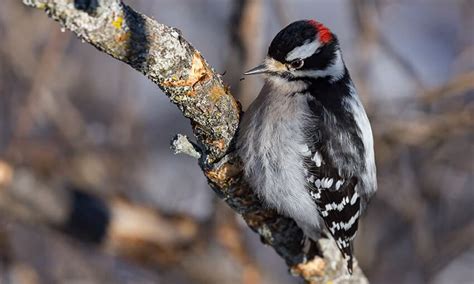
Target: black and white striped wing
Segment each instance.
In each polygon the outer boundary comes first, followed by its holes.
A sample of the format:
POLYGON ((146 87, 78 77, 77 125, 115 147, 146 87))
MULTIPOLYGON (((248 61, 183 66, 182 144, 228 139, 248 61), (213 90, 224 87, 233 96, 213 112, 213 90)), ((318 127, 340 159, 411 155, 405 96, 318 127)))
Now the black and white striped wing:
POLYGON ((360 213, 360 198, 355 189, 357 182, 357 178, 353 177, 349 178, 343 178, 339 176, 338 171, 329 165, 317 149, 308 148, 308 152, 305 159, 306 176, 309 193, 318 206, 319 213, 344 256, 348 261, 348 269, 352 273, 352 240, 354 239, 358 226, 358 221, 360 213))

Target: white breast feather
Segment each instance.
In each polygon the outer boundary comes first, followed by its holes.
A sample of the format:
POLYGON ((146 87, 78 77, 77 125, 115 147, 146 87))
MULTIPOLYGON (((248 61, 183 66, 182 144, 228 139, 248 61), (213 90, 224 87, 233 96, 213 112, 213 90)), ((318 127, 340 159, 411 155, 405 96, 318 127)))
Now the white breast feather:
POLYGON ((321 222, 318 216, 317 207, 306 188, 306 182, 303 158, 307 153, 307 147, 304 142, 303 131, 309 112, 305 94, 290 95, 293 91, 304 88, 301 84, 285 84, 288 88, 272 88, 273 84, 280 85, 276 82, 268 81, 260 94, 244 115, 241 124, 237 144, 239 154, 244 163, 244 171, 247 179, 253 188, 264 201, 268 205, 283 214, 293 218, 305 232, 315 232, 320 226, 321 222), (315 216, 309 219, 308 216, 315 216))

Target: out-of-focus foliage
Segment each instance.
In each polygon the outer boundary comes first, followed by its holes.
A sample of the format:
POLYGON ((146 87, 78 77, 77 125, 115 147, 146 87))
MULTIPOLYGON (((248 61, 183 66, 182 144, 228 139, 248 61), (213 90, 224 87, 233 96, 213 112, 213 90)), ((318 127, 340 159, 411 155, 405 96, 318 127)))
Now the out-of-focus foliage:
MULTIPOLYGON (((138 73, 75 39, 42 13, 24 7, 18 0, 3 0, 0 15, 0 283, 297 283, 288 274, 282 260, 260 242, 230 209, 215 197, 195 161, 188 157, 174 156, 169 149, 169 140, 177 133, 190 133, 188 123, 160 91, 138 73)), ((362 222, 356 245, 356 256, 365 272, 374 283, 468 283, 473 281, 474 191, 474 116, 474 6, 470 1, 334 0, 189 0, 133 1, 129 4, 164 23, 179 28, 217 70, 223 74, 235 96, 247 107, 262 85, 257 77, 239 81, 243 70, 256 64, 264 57, 268 43, 276 32, 291 21, 303 18, 316 18, 331 28, 339 37, 346 61, 369 113, 375 135, 379 190, 362 222)))

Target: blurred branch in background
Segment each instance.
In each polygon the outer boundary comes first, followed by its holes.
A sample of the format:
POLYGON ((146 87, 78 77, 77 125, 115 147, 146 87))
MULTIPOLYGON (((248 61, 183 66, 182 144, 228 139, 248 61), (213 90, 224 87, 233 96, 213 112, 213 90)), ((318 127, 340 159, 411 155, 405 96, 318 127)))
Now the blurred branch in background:
MULTIPOLYGON (((380 50, 393 59, 412 80, 418 89, 423 90, 424 85, 421 79, 411 63, 397 52, 388 41, 384 34, 380 31, 378 22, 379 20, 379 8, 381 4, 376 0, 355 0, 350 2, 352 3, 352 10, 356 29, 357 39, 356 45, 360 55, 358 59, 358 67, 355 72, 358 88, 363 99, 367 104, 372 101, 366 96, 372 96, 366 83, 369 79, 369 69, 377 50, 380 50)), ((369 104, 368 107, 374 107, 369 104)))
POLYGON ((461 96, 470 91, 474 88, 474 72, 468 72, 455 77, 442 86, 425 92, 420 92, 420 98, 423 103, 430 104, 434 103, 442 99, 449 98, 453 96, 461 96))
POLYGON ((230 37, 229 54, 227 57, 227 64, 226 81, 232 88, 235 98, 245 107, 251 103, 255 90, 258 90, 258 79, 246 76, 246 84, 239 84, 242 79, 242 74, 246 71, 256 66, 252 65, 262 60, 262 56, 258 51, 263 49, 263 38, 264 27, 263 18, 264 0, 239 0, 234 2, 233 13, 231 17, 230 29, 230 37))
POLYGON ((14 134, 15 137, 23 137, 31 130, 32 126, 35 122, 41 121, 40 116, 45 114, 51 117, 62 134, 71 137, 70 131, 78 131, 81 127, 76 123, 71 123, 71 116, 76 122, 77 113, 74 109, 66 111, 67 116, 62 115, 58 118, 58 105, 65 106, 70 106, 70 104, 61 103, 57 103, 46 90, 42 89, 43 84, 50 84, 56 71, 60 66, 66 47, 70 40, 71 36, 63 36, 59 30, 53 29, 49 29, 51 30, 47 44, 42 50, 36 68, 34 72, 35 76, 32 80, 30 90, 24 99, 23 108, 17 114, 17 133, 14 134), (43 106, 47 109, 39 109, 38 106, 43 106), (77 127, 69 127, 74 124, 77 127))
MULTIPOLYGON (((200 279, 205 283, 219 283, 219 279, 230 276, 217 271, 203 277, 200 271, 196 271, 196 267, 212 271, 214 263, 203 262, 201 255, 212 234, 205 226, 201 226, 198 221, 186 216, 175 215, 171 216, 143 206, 118 198, 107 200, 92 195, 85 189, 81 189, 65 184, 34 176, 27 169, 21 168, 13 169, 9 164, 0 161, 0 210, 2 221, 6 220, 45 225, 85 243, 96 246, 105 252, 127 258, 152 269, 168 269, 172 267, 190 279, 200 279), (199 237, 202 233, 207 237, 199 237)), ((239 248, 239 239, 231 222, 215 226, 222 242, 236 241, 228 244, 231 252, 245 267, 243 271, 243 283, 253 283, 258 277, 258 270, 239 248)), ((17 274, 13 269, 12 257, 9 253, 8 234, 0 229, 1 267, 10 278, 17 274)), ((220 261, 226 261, 223 255, 220 261)))
MULTIPOLYGON (((369 115, 373 124, 376 146, 379 186, 380 190, 374 202, 385 204, 383 221, 369 212, 365 223, 375 222, 380 227, 388 229, 384 232, 374 229, 363 233, 359 240, 371 234, 383 241, 370 249, 378 251, 372 258, 362 259, 369 275, 380 281, 386 281, 386 275, 396 275, 396 271, 411 271, 423 280, 415 277, 404 280, 403 276, 392 278, 391 283, 435 281, 436 272, 463 252, 469 251, 473 247, 467 240, 472 233, 472 218, 464 218, 466 212, 473 212, 468 203, 473 201, 472 188, 473 163, 472 132, 474 128, 474 111, 472 103, 472 95, 474 91, 474 79, 472 71, 461 73, 437 87, 431 89, 424 83, 413 62, 405 58, 389 41, 386 34, 381 30, 381 11, 391 4, 397 7, 399 2, 376 0, 357 0, 351 2, 356 30, 359 55, 355 71, 358 88, 369 107, 369 115), (381 51, 397 65, 407 80, 405 84, 414 84, 416 94, 401 100, 382 102, 380 94, 374 94, 373 83, 383 75, 374 76, 370 71, 380 58, 377 54, 381 51), (396 269, 393 262, 377 262, 400 251, 414 251, 399 256, 396 269), (383 112, 389 109, 396 109, 395 113, 383 112), (390 210, 394 212, 396 217, 391 216, 390 210), (464 157, 458 155, 465 151, 464 157), (408 255, 414 256, 410 261, 408 255), (414 271, 422 271, 417 275, 414 271)), ((466 19, 472 19, 473 6, 468 4, 469 8, 463 9, 466 19)), ((472 45, 472 39, 462 42, 468 46, 472 45)), ((360 246, 364 251, 364 243, 360 246)))

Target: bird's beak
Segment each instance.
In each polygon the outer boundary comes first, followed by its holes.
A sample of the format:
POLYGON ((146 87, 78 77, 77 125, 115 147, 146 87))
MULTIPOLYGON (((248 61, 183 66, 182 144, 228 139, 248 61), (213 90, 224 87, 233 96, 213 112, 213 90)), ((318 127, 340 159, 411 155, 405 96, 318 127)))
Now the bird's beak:
POLYGON ((244 75, 252 75, 265 73, 269 72, 267 65, 264 63, 256 67, 245 72, 244 75))

